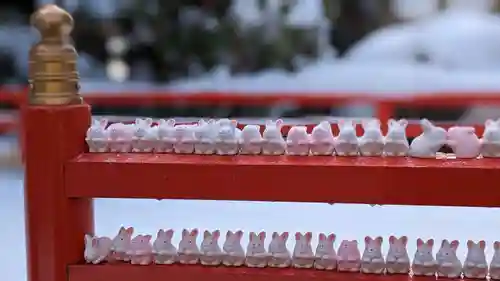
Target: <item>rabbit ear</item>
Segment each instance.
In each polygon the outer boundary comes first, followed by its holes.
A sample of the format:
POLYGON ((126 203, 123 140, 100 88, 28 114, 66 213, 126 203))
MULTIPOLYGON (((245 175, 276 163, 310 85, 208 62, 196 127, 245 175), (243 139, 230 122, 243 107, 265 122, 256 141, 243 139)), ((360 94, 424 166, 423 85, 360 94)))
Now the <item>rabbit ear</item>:
POLYGON ((212 237, 211 236, 211 235, 210 231, 206 230, 204 232, 204 238, 212 237))
POLYGON ((424 118, 425 119, 421 119, 420 123, 422 128, 424 131, 432 129, 434 126, 429 120, 424 118))
POLYGON ((424 241, 420 238, 418 238, 417 241, 417 247, 419 247, 423 245, 424 243, 424 241))
POLYGON ((220 236, 220 231, 218 230, 216 230, 212 232, 212 236, 214 239, 218 239, 220 236))
POLYGON ((145 120, 145 124, 149 126, 151 126, 153 123, 153 119, 151 118, 146 118, 145 120))
POLYGON ((283 120, 281 119, 277 119, 275 123, 277 127, 281 127, 283 124, 283 120))
POLYGON ((241 239, 243 235, 243 231, 241 230, 239 230, 235 232, 235 235, 240 239, 241 239))
POLYGON ((157 233, 157 237, 159 237, 163 236, 164 232, 165 233, 163 229, 159 229, 157 233))
POLYGON ((319 240, 321 241, 326 240, 326 235, 324 233, 320 233, 319 236, 319 240))
POLYGON ((401 126, 406 127, 407 127, 408 123, 408 120, 404 119, 400 119, 398 122, 401 126))
POLYGON ((485 126, 490 126, 495 124, 496 122, 495 121, 491 119, 487 119, 485 122, 485 126))
POLYGON ((332 233, 332 235, 331 233, 328 237, 328 241, 329 240, 333 242, 335 241, 336 237, 336 235, 332 233))
POLYGON ((426 243, 428 246, 433 247, 434 245, 434 239, 428 239, 426 243))
POLYGON ((87 245, 91 244, 92 240, 93 237, 91 235, 87 234, 86 233, 84 237, 85 239, 85 244, 87 245))
POLYGON ((388 124, 389 126, 393 126, 398 122, 394 119, 390 118, 388 121, 388 124))
POLYGON ((175 119, 168 119, 166 122, 167 125, 170 126, 174 126, 176 123, 175 119))

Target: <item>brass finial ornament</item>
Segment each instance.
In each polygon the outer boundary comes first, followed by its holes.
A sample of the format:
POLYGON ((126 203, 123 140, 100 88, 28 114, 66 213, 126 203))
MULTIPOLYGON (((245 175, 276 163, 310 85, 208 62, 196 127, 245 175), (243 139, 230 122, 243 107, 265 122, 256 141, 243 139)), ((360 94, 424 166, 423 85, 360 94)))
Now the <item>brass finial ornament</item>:
POLYGON ((69 13, 57 6, 52 4, 48 4, 43 6, 31 16, 31 23, 39 32, 41 36, 40 41, 31 48, 29 58, 29 82, 30 86, 29 103, 35 105, 58 105, 81 104, 82 100, 79 94, 79 76, 77 68, 77 59, 78 55, 74 47, 71 42, 70 34, 74 25, 73 19, 69 13))

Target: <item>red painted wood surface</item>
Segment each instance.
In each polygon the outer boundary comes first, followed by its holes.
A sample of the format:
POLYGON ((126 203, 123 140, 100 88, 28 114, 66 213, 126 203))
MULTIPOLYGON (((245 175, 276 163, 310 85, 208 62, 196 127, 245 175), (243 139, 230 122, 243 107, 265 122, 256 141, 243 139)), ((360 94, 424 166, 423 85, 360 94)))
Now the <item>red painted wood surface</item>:
POLYGON ((91 199, 68 199, 64 194, 64 163, 84 151, 85 147, 84 139, 86 130, 90 122, 90 109, 88 105, 57 107, 31 106, 24 108, 24 114, 26 137, 25 203, 26 211, 26 230, 28 257, 28 281, 67 281, 67 264, 81 262, 84 245, 83 241, 84 233, 93 233, 93 211, 91 199))
POLYGON ((281 269, 269 268, 259 269, 242 267, 238 268, 216 267, 206 267, 194 265, 180 265, 162 266, 152 265, 148 266, 128 265, 71 265, 69 268, 69 281, 108 281, 112 280, 129 281, 163 281, 167 280, 184 281, 389 281, 429 281, 436 280, 436 278, 430 277, 424 277, 412 278, 407 275, 395 275, 391 276, 359 274, 355 273, 340 273, 329 271, 325 271, 302 269, 281 269))
POLYGON ((359 157, 355 158, 345 157, 253 156, 216 156, 157 154, 94 154, 89 153, 78 156, 67 164, 65 171, 66 183, 66 196, 71 197, 105 197, 194 199, 269 201, 355 203, 418 205, 468 206, 500 207, 500 195, 495 179, 500 178, 500 160, 477 159, 471 160, 448 160, 400 158, 359 157))

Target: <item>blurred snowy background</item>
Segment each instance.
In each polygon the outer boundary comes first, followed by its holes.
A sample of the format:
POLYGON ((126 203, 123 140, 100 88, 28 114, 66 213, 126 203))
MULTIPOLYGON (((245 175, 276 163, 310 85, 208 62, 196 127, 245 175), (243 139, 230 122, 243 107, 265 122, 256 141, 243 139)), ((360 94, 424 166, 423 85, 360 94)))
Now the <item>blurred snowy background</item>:
MULTIPOLYGON (((83 93, 105 93, 164 91, 212 91, 258 93, 267 92, 287 92, 339 94, 358 93, 387 96, 451 93, 474 93, 500 95, 500 0, 184 0, 180 1, 138 0, 67 0, 58 2, 73 13, 76 23, 74 39, 81 58, 79 64, 83 93)), ((497 238, 499 209, 415 207, 307 204, 131 200, 96 200, 96 223, 98 234, 113 235, 120 225, 134 225, 141 232, 156 232, 157 228, 174 228, 178 231, 185 227, 280 231, 315 231, 336 232, 340 238, 362 238, 366 235, 407 234, 410 238, 410 252, 415 251, 415 238, 461 239, 459 255, 464 259, 466 239, 485 239, 488 243, 488 258, 492 256, 491 243, 497 238)), ((0 233, 0 248, 5 254, 0 256, 0 271, 7 274, 6 280, 26 280, 24 245, 23 173, 21 169, 9 167, 11 160, 0 160, 0 219, 5 222, 0 233)), ((0 5, 0 86, 7 87, 26 84, 28 51, 38 36, 28 25, 29 16, 38 5, 53 1, 18 0, 0 5)), ((286 104, 272 108, 216 108, 94 107, 94 115, 201 116, 305 117, 313 115, 372 116, 374 111, 370 107, 322 108, 297 108, 286 104)), ((466 120, 479 123, 490 117, 500 117, 500 110, 496 107, 470 107, 466 108, 416 111, 400 109, 399 116, 419 118, 424 116, 436 120, 466 120)), ((15 137, 0 137, 0 151, 13 151, 16 143, 15 137)), ((0 101, 0 113, 11 112, 16 108, 0 101)))

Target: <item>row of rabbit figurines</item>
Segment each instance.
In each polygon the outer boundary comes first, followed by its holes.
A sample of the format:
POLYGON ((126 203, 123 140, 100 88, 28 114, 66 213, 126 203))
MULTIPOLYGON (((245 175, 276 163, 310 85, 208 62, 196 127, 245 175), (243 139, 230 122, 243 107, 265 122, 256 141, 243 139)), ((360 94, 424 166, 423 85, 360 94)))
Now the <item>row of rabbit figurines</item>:
POLYGON ((175 232, 171 229, 167 230, 160 229, 154 242, 150 242, 153 236, 140 234, 133 237, 134 229, 121 227, 115 238, 101 237, 86 235, 84 256, 87 263, 97 264, 104 262, 128 262, 139 265, 160 264, 200 264, 210 266, 231 266, 295 268, 314 268, 320 270, 334 270, 342 272, 358 272, 370 274, 410 274, 421 276, 437 276, 447 278, 458 278, 462 277, 484 279, 489 275, 491 279, 500 280, 500 242, 494 242, 495 253, 488 267, 485 254, 486 241, 476 242, 469 240, 467 244, 468 251, 463 266, 456 253, 460 243, 456 240, 451 241, 443 240, 435 258, 433 252, 434 240, 417 239, 417 249, 411 262, 407 250, 408 237, 404 236, 400 237, 390 236, 388 254, 384 257, 382 253, 383 238, 379 236, 374 238, 367 236, 364 241, 365 245, 363 253, 359 251, 357 240, 342 240, 337 252, 334 248, 335 234, 326 235, 320 232, 315 254, 312 249, 312 233, 295 233, 295 244, 292 254, 287 248, 288 232, 280 233, 274 232, 267 252, 265 248, 266 232, 250 233, 246 254, 241 244, 243 231, 228 231, 221 250, 219 244, 220 230, 204 231, 202 245, 197 245, 198 229, 188 230, 184 228, 178 249, 171 243, 175 232))
POLYGON ((274 121, 268 120, 262 135, 259 125, 247 125, 240 131, 237 121, 228 119, 201 121, 194 124, 176 124, 175 119, 161 120, 156 125, 151 118, 137 118, 133 124, 115 123, 109 125, 107 119, 94 120, 87 132, 86 141, 91 152, 107 152, 124 153, 128 152, 159 153, 202 154, 234 155, 238 154, 253 155, 294 155, 383 156, 408 156, 420 158, 435 158, 439 150, 445 145, 451 146, 456 158, 475 158, 480 156, 494 158, 500 157, 500 120, 486 120, 484 133, 481 139, 476 135, 474 127, 466 126, 455 126, 446 130, 433 124, 425 118, 420 121, 422 134, 416 137, 410 144, 406 135, 408 121, 404 119, 399 120, 389 119, 388 124, 388 131, 385 137, 382 132, 380 119, 372 119, 362 123, 364 131, 363 136, 357 137, 355 125, 352 121, 342 120, 338 122, 339 134, 334 136, 330 122, 324 121, 316 125, 309 134, 306 126, 292 126, 285 139, 281 133, 283 124, 281 119, 274 121))

